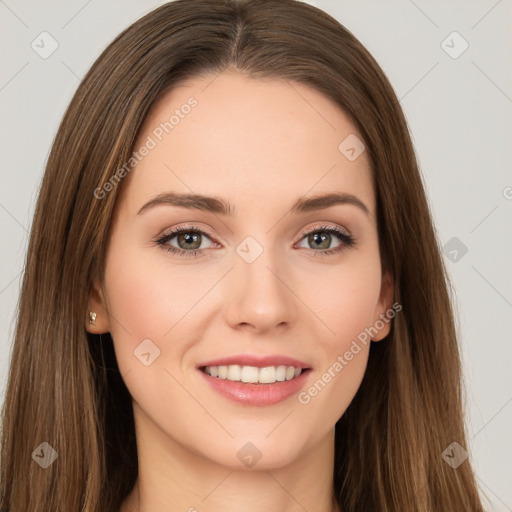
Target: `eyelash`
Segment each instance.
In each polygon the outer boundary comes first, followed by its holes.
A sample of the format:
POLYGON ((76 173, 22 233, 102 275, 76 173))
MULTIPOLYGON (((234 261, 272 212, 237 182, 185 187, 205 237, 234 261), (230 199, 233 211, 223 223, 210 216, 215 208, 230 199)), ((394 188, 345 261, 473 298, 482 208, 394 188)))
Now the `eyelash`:
MULTIPOLYGON (((346 233, 337 227, 329 226, 320 226, 301 234, 300 242, 307 236, 318 232, 322 233, 326 232, 335 235, 341 243, 336 248, 319 251, 309 249, 315 257, 324 257, 336 253, 340 253, 347 248, 355 245, 355 237, 346 233)), ((187 251, 168 245, 166 243, 176 236, 182 233, 195 233, 205 235, 212 240, 212 237, 206 232, 196 226, 190 225, 173 229, 155 240, 156 244, 165 250, 178 256, 189 257, 195 257, 206 249, 199 249, 187 251)))

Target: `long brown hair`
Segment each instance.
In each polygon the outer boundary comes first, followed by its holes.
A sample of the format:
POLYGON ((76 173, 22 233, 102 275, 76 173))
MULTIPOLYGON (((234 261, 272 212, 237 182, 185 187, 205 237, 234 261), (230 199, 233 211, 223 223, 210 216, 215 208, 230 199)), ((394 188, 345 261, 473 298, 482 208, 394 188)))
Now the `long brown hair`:
POLYGON ((104 258, 118 187, 98 201, 93 191, 103 187, 130 157, 138 131, 151 106, 163 93, 187 78, 217 74, 231 67, 253 77, 295 81, 309 85, 333 100, 352 120, 364 140, 372 168, 377 200, 378 233, 383 267, 394 276, 395 300, 403 306, 386 340, 371 347, 366 375, 355 397, 335 428, 334 493, 343 512, 380 511, 483 511, 469 459, 455 469, 444 461, 441 453, 454 441, 467 448, 463 415, 460 359, 448 282, 409 132, 399 102, 382 70, 358 40, 334 18, 313 6, 292 0, 176 0, 154 10, 123 31, 101 54, 77 89, 55 137, 42 182, 30 236, 3 415, 0 487, 0 512, 99 512, 117 510, 137 478, 137 456, 131 398, 119 373, 110 334, 92 335, 84 329, 89 289, 94 277, 103 278, 104 258), (56 462, 44 470, 32 460, 33 451, 46 441, 59 456, 56 462))

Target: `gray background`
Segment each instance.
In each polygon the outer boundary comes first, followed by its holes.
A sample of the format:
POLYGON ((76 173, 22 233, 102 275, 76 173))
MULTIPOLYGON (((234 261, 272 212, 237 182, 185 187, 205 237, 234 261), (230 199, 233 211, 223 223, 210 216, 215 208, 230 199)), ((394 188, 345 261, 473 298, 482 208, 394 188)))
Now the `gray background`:
MULTIPOLYGON (((512 511, 512 445, 510 439, 512 422, 511 349, 512 317, 512 257, 512 151, 512 68, 512 0, 448 1, 444 2, 421 0, 351 1, 319 0, 311 3, 333 15, 359 38, 383 68, 401 100, 412 134, 438 231, 455 288, 466 380, 469 447, 479 483, 490 499, 487 510, 512 511), (460 56, 466 40, 469 46, 460 56), (451 35, 456 30, 463 39, 451 35)), ((127 25, 163 2, 144 0, 77 0, 41 3, 34 0, 0 0, 0 37, 3 61, 0 71, 1 146, 0 211, 1 240, 0 293, 0 402, 3 402, 24 258, 38 188, 53 137, 66 107, 82 76, 107 44, 127 25), (56 51, 44 60, 30 45, 45 30, 59 43, 56 51)), ((47 38, 45 48, 51 48, 47 38)))

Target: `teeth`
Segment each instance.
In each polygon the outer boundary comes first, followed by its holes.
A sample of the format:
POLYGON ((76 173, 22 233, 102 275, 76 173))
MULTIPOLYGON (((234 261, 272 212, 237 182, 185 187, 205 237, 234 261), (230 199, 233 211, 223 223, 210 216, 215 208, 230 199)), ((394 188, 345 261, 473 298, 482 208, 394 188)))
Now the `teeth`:
MULTIPOLYGON (((255 367, 248 366, 244 366, 241 368, 240 375, 240 379, 242 382, 249 383, 257 383, 259 380, 259 369, 255 367)), ((234 380, 236 379, 232 379, 230 380, 234 380)))
POLYGON ((281 365, 277 367, 273 366, 261 368, 249 366, 231 365, 227 366, 208 366, 203 370, 209 375, 218 378, 247 383, 253 383, 268 384, 290 380, 297 377, 302 373, 302 369, 289 366, 281 365))
POLYGON ((227 367, 227 380, 234 381, 240 381, 241 379, 241 367, 238 365, 231 365, 227 367))
POLYGON ((288 367, 286 370, 286 380, 291 380, 293 377, 294 379, 295 369, 294 367, 293 367, 288 367))
POLYGON ((275 367, 267 367, 259 369, 259 373, 258 382, 263 383, 274 383, 276 379, 276 371, 275 367))

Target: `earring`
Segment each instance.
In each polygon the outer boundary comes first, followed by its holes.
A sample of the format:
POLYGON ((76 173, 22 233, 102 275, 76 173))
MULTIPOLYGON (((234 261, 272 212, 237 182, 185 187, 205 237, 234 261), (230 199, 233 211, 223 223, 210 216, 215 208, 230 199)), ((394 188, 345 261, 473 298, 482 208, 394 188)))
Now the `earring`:
POLYGON ((89 312, 89 324, 95 325, 95 321, 97 314, 94 312, 89 312))

